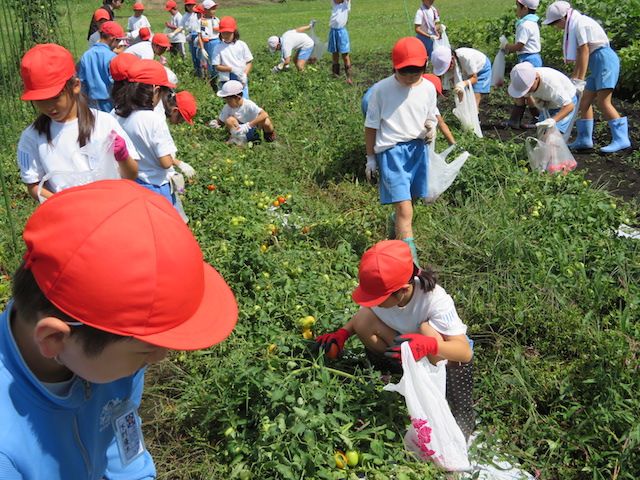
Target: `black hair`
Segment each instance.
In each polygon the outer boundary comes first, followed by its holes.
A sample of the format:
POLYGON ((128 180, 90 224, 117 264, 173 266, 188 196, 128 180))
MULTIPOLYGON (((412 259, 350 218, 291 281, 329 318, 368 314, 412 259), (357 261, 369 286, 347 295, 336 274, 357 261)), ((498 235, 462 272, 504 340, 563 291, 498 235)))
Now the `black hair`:
MULTIPOLYGON (((154 89, 153 85, 137 82, 132 82, 126 81, 123 85, 112 91, 112 97, 114 102, 116 114, 121 117, 129 117, 134 111, 141 110, 153 110, 154 89)), ((160 86, 160 99, 170 91, 170 87, 160 86)))
POLYGON ((236 42, 236 41, 240 40, 240 34, 238 30, 236 28, 233 33, 233 37, 232 42, 236 42))
POLYGON ((414 264, 414 268, 413 277, 418 277, 421 285, 422 290, 427 293, 432 291, 435 287, 437 282, 437 272, 429 266, 424 269, 420 268, 414 264))
MULTIPOLYGON (((78 320, 63 312, 49 301, 40 288, 36 281, 32 271, 24 267, 24 261, 15 273, 12 288, 13 303, 12 308, 13 313, 18 320, 34 325, 41 319, 45 317, 54 317, 66 322, 77 322, 78 320)), ((71 326, 71 334, 82 346, 84 354, 88 357, 94 357, 100 354, 109 344, 132 338, 125 336, 117 335, 87 325, 71 326)))
MULTIPOLYGON (((76 103, 77 107, 78 125, 78 136, 77 140, 80 147, 84 146, 90 141, 95 125, 95 117, 89 106, 87 97, 81 92, 76 95, 73 92, 78 76, 74 74, 66 83, 59 95, 66 93, 71 96, 76 103)), ((52 144, 51 127, 52 119, 43 113, 41 113, 32 124, 39 135, 46 134, 47 143, 52 144)))
POLYGON ((424 74, 426 71, 426 63, 422 66, 408 66, 398 69, 395 71, 401 74, 424 74))
POLYGON ((173 90, 169 89, 161 98, 160 100, 163 104, 165 115, 168 119, 172 113, 174 108, 177 108, 177 101, 175 93, 173 90))
POLYGON ((528 14, 534 14, 536 11, 536 9, 530 8, 523 4, 520 0, 516 0, 517 3, 523 7, 527 8, 528 14))

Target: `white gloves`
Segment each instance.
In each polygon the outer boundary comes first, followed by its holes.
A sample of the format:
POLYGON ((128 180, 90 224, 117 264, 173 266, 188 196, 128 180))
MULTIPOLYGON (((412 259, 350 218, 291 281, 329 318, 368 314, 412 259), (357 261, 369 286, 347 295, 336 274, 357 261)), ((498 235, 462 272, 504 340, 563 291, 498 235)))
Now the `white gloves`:
POLYGON ((375 155, 366 155, 365 174, 368 181, 370 181, 377 176, 377 163, 375 155))
POLYGON ((543 131, 549 128, 555 127, 556 123, 556 122, 553 118, 549 118, 535 124, 535 126, 540 130, 538 131, 543 131))
POLYGON ((271 73, 277 73, 283 70, 284 66, 284 62, 281 62, 281 63, 273 67, 271 71, 273 72, 271 73))
POLYGON ((208 63, 210 63, 210 59, 209 55, 205 49, 203 47, 200 51, 201 53, 201 57, 208 63))
POLYGON ((196 173, 194 169, 190 165, 183 161, 181 161, 177 166, 188 179, 192 178, 195 174, 196 173))
POLYGON ((467 84, 467 81, 463 81, 459 82, 454 86, 453 91, 456 94, 462 94, 467 84))
POLYGON ((584 90, 586 85, 586 81, 578 79, 572 78, 571 80, 573 84, 576 88, 578 97, 579 96, 581 96, 584 90))
POLYGON ((247 76, 244 71, 240 68, 236 67, 232 67, 231 73, 235 75, 238 81, 244 85, 246 85, 247 81, 247 76))
POLYGON ((505 50, 507 45, 508 45, 508 41, 506 37, 503 35, 499 38, 500 42, 499 49, 501 50, 505 50))
POLYGON ((315 25, 317 21, 318 20, 313 19, 315 20, 311 20, 309 24, 309 25, 312 29, 315 25))
POLYGON ((249 123, 242 123, 244 124, 240 124, 236 129, 236 133, 239 134, 247 134, 250 130, 252 128, 249 123))
POLYGON ((431 121, 427 121, 423 124, 426 129, 426 133, 424 139, 426 144, 431 144, 434 140, 436 136, 436 123, 431 121))

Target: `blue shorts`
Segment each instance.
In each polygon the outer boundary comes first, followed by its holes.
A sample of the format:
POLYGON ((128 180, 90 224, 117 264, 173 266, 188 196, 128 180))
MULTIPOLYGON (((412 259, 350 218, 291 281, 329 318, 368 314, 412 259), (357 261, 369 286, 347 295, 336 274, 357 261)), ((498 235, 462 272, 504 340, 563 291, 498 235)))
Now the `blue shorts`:
POLYGON ((591 73, 586 80, 585 90, 596 91, 604 89, 614 89, 618 81, 620 70, 620 62, 618 57, 614 50, 610 47, 606 46, 599 49, 593 52, 589 55, 588 68, 591 73))
POLYGON ((540 53, 526 53, 518 55, 518 63, 529 62, 535 67, 542 67, 543 65, 542 59, 540 53))
POLYGON ((478 82, 473 85, 473 91, 476 93, 490 93, 491 75, 491 67, 492 69, 491 61, 487 58, 485 65, 477 74, 478 78, 478 82))
MULTIPOLYGON (((561 133, 565 133, 570 123, 573 116, 578 114, 578 99, 577 95, 573 97, 572 102, 574 106, 574 110, 568 115, 560 121, 556 123, 556 127, 561 133)), ((539 121, 552 117, 558 113, 561 109, 556 109, 542 110, 539 117, 539 121), (544 115, 547 111, 549 115, 544 115)))
POLYGON ((328 52, 333 53, 338 53, 345 54, 350 52, 350 40, 348 32, 346 28, 342 27, 337 29, 333 28, 330 29, 328 40, 328 52))
POLYGON ((431 58, 434 47, 434 44, 432 39, 426 36, 425 36, 418 34, 415 36, 422 42, 425 47, 427 51, 428 58, 431 58))
POLYGON ((314 47, 312 47, 305 49, 301 49, 299 50, 297 55, 297 59, 302 60, 307 60, 309 59, 314 47))
POLYGON ((429 165, 428 150, 423 139, 416 139, 411 141, 400 143, 389 149, 376 155, 380 177, 379 188, 381 204, 387 204, 419 198, 424 198, 428 196, 428 169, 429 165))
POLYGON ((176 206, 176 201, 175 194, 171 194, 171 190, 170 183, 166 183, 159 186, 148 183, 141 180, 138 177, 135 181, 139 184, 146 188, 159 194, 166 198, 172 205, 176 206))
POLYGON ((253 127, 246 133, 246 137, 247 141, 251 141, 251 142, 260 140, 260 136, 256 128, 257 127, 253 127))

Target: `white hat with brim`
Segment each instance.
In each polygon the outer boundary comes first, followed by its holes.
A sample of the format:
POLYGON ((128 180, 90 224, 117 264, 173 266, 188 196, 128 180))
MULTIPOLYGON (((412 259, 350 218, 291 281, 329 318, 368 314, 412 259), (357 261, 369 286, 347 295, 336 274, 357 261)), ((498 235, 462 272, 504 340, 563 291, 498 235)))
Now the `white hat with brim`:
POLYGON ((433 50, 431 57, 431 62, 433 66, 435 75, 440 76, 447 72, 451 63, 452 53, 450 48, 446 47, 438 47, 433 50))
POLYGON ((539 6, 540 1, 538 0, 517 0, 518 2, 519 3, 526 7, 530 9, 536 10, 539 6))
POLYGON ((553 23, 565 17, 568 11, 571 7, 569 3, 565 1, 556 1, 549 6, 546 11, 546 18, 542 22, 543 25, 548 25, 553 23))
POLYGON ((271 53, 275 52, 280 41, 279 37, 275 35, 269 37, 267 42, 268 44, 269 49, 271 53))
POLYGON ((217 91, 217 96, 222 98, 230 96, 242 94, 243 90, 243 84, 236 80, 231 80, 226 82, 225 82, 219 91, 217 91))
POLYGON ((522 98, 528 93, 536 79, 536 74, 534 66, 528 62, 523 62, 518 64, 511 70, 510 75, 511 82, 508 88, 509 95, 515 98, 522 98))

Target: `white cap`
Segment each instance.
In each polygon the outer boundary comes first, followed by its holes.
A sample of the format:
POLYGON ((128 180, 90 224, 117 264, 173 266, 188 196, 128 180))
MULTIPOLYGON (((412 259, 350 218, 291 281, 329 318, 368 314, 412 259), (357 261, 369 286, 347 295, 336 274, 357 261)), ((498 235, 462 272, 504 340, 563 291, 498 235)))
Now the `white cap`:
POLYGON ((515 98, 523 98, 529 91, 536 79, 536 74, 534 66, 528 62, 522 62, 513 67, 510 73, 511 82, 508 88, 509 95, 515 98))
POLYGON ((451 49, 447 47, 442 46, 436 48, 432 51, 431 60, 432 66, 433 64, 434 74, 438 76, 442 75, 448 71, 451 63, 452 53, 451 49))
POLYGON ((517 2, 530 9, 536 10, 539 6, 540 0, 517 0, 517 2))
POLYGON ((165 68, 169 82, 175 85, 179 84, 178 83, 178 78, 177 76, 172 70, 165 66, 164 68, 165 68))
POLYGON ((571 7, 569 3, 565 1, 556 1, 549 6, 546 11, 546 18, 542 22, 543 25, 548 25, 552 23, 565 17, 568 11, 571 7))
POLYGON ((275 35, 274 35, 270 37, 269 37, 267 42, 269 49, 271 53, 275 52, 280 41, 279 37, 275 35))
POLYGON ((218 6, 220 4, 218 4, 213 0, 204 0, 202 3, 202 7, 205 9, 211 9, 218 6))
POLYGON ((234 95, 240 95, 243 91, 243 85, 239 81, 235 80, 231 80, 224 83, 221 89, 217 92, 217 96, 222 98, 234 95))

